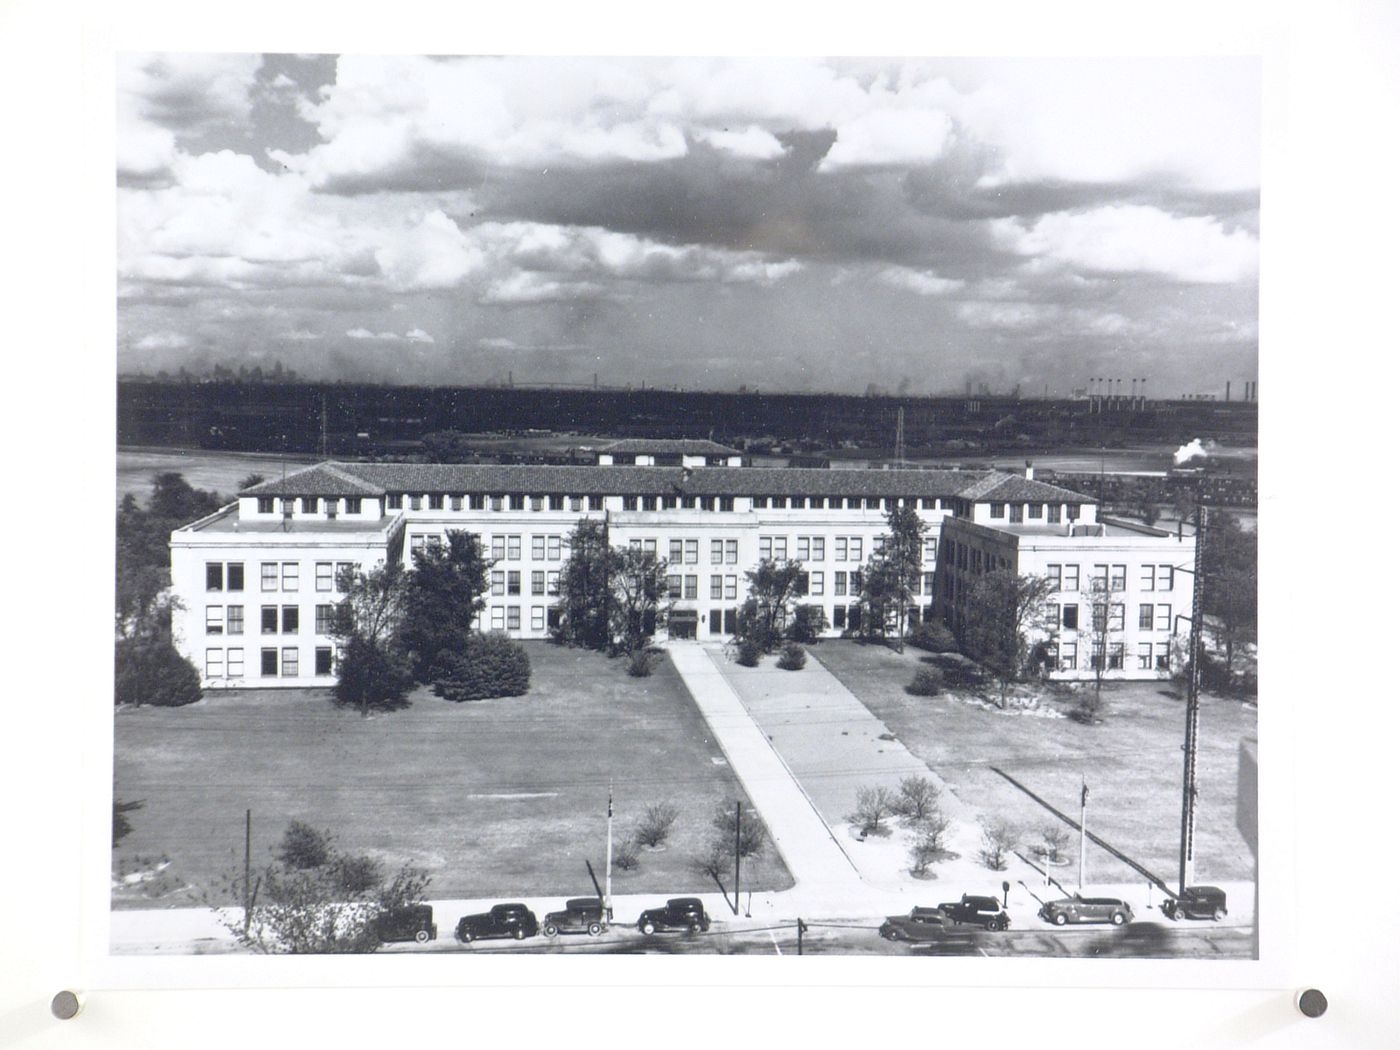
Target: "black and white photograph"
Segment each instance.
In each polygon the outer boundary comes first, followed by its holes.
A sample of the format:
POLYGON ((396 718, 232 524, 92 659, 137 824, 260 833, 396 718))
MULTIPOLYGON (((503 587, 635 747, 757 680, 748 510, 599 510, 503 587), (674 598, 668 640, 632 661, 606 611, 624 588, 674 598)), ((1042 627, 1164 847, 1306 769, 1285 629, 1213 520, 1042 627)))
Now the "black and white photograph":
POLYGON ((651 59, 152 53, 117 57, 118 487, 111 951, 118 953, 530 952, 1256 958, 1256 622, 1260 64, 1254 59, 651 59))

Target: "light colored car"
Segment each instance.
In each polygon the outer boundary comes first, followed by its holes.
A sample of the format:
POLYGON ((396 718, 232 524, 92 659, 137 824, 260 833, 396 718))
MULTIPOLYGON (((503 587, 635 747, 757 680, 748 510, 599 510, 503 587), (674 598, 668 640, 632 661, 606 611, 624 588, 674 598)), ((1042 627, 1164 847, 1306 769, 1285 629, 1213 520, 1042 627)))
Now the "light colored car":
POLYGON ((1041 918, 1056 925, 1065 925, 1071 923, 1098 923, 1103 922, 1122 925, 1132 921, 1134 914, 1129 904, 1121 899, 1072 897, 1045 902, 1038 912, 1041 918))

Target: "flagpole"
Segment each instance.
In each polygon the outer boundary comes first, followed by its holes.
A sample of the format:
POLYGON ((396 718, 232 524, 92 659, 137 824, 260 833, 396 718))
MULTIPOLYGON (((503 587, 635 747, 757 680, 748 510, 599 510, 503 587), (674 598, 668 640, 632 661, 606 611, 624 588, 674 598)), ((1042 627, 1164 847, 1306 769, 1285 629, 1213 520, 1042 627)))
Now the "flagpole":
POLYGON ((1087 782, 1081 777, 1082 786, 1081 791, 1080 834, 1078 892, 1082 896, 1084 880, 1086 853, 1086 829, 1085 822, 1088 793, 1087 782))
POLYGON ((605 892, 604 909, 606 917, 611 921, 612 915, 611 890, 611 876, 613 841, 613 794, 612 783, 610 778, 607 817, 607 837, 605 875, 605 892))

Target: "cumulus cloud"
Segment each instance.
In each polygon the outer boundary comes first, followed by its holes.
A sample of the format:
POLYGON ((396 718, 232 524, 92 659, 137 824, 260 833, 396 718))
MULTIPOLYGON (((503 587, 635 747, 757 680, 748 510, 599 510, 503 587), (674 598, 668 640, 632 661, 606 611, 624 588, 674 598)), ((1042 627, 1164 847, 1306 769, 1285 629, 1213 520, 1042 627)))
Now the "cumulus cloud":
POLYGON ((138 350, 167 350, 187 348, 190 344, 189 338, 179 333, 164 331, 149 334, 140 339, 135 345, 138 350))
POLYGON ((758 160, 769 160, 783 155, 787 150, 772 132, 755 125, 751 125, 741 130, 733 131, 725 129, 697 128, 694 133, 696 138, 717 149, 741 157, 758 160))
POLYGON ((946 113, 931 109, 881 109, 865 113, 837 127, 836 141, 819 166, 820 171, 835 171, 847 168, 880 167, 932 163, 943 155, 952 138, 953 122, 946 113))
POLYGON ((889 267, 881 271, 878 276, 884 283, 918 293, 925 296, 939 296, 951 294, 964 288, 966 284, 965 280, 944 278, 931 271, 910 269, 905 267, 889 267))
POLYGON ((1258 241, 1243 228, 1227 232, 1219 219, 1200 216, 1176 216, 1152 207, 1136 205, 1112 205, 1086 211, 1051 213, 1026 226, 1014 219, 997 220, 992 224, 995 235, 1003 246, 1017 253, 1096 273, 1154 273, 1185 282, 1225 283, 1251 279, 1258 271, 1258 241))
POLYGON ((404 338, 411 342, 430 344, 436 342, 432 335, 420 328, 415 328, 405 333, 404 338))

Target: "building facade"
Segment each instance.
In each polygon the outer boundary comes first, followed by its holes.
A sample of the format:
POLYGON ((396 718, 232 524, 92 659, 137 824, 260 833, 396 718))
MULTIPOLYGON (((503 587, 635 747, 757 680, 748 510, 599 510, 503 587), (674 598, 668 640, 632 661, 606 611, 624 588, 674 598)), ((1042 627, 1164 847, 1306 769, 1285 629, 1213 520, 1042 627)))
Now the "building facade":
MULTIPOLYGON (((247 490, 232 505, 171 534, 176 645, 200 668, 206 687, 322 686, 334 683, 334 644, 327 634, 342 566, 365 568, 393 559, 411 567, 414 552, 442 542, 450 529, 475 533, 493 564, 481 627, 523 638, 548 637, 571 530, 582 517, 606 521, 611 545, 648 549, 667 562, 671 638, 727 639, 746 595, 745 573, 765 558, 799 560, 806 568, 804 603, 822 605, 834 636, 857 626, 861 571, 887 533, 886 511, 897 504, 914 507, 928 528, 915 618, 956 615, 956 601, 940 601, 940 571, 961 588, 957 559, 946 570, 938 552, 955 529, 961 543, 990 549, 1019 535, 1008 528, 1031 521, 1082 526, 1097 524, 1096 508, 1089 496, 999 472, 753 468, 739 466, 738 452, 704 443, 682 449, 633 442, 600 453, 597 466, 569 466, 325 463, 247 490), (1011 504, 1022 521, 996 526, 1011 504), (682 455, 680 465, 652 465, 682 455), (626 454, 632 466, 609 461, 626 454)), ((994 555, 1027 571, 1039 571, 1041 547, 994 555)), ((1172 540, 1164 535, 1141 537, 1143 549, 1165 550, 1172 540)), ((1081 672, 1077 662, 1061 673, 1072 677, 1081 672)), ((1091 549, 1094 537, 1074 537, 1091 549)))

